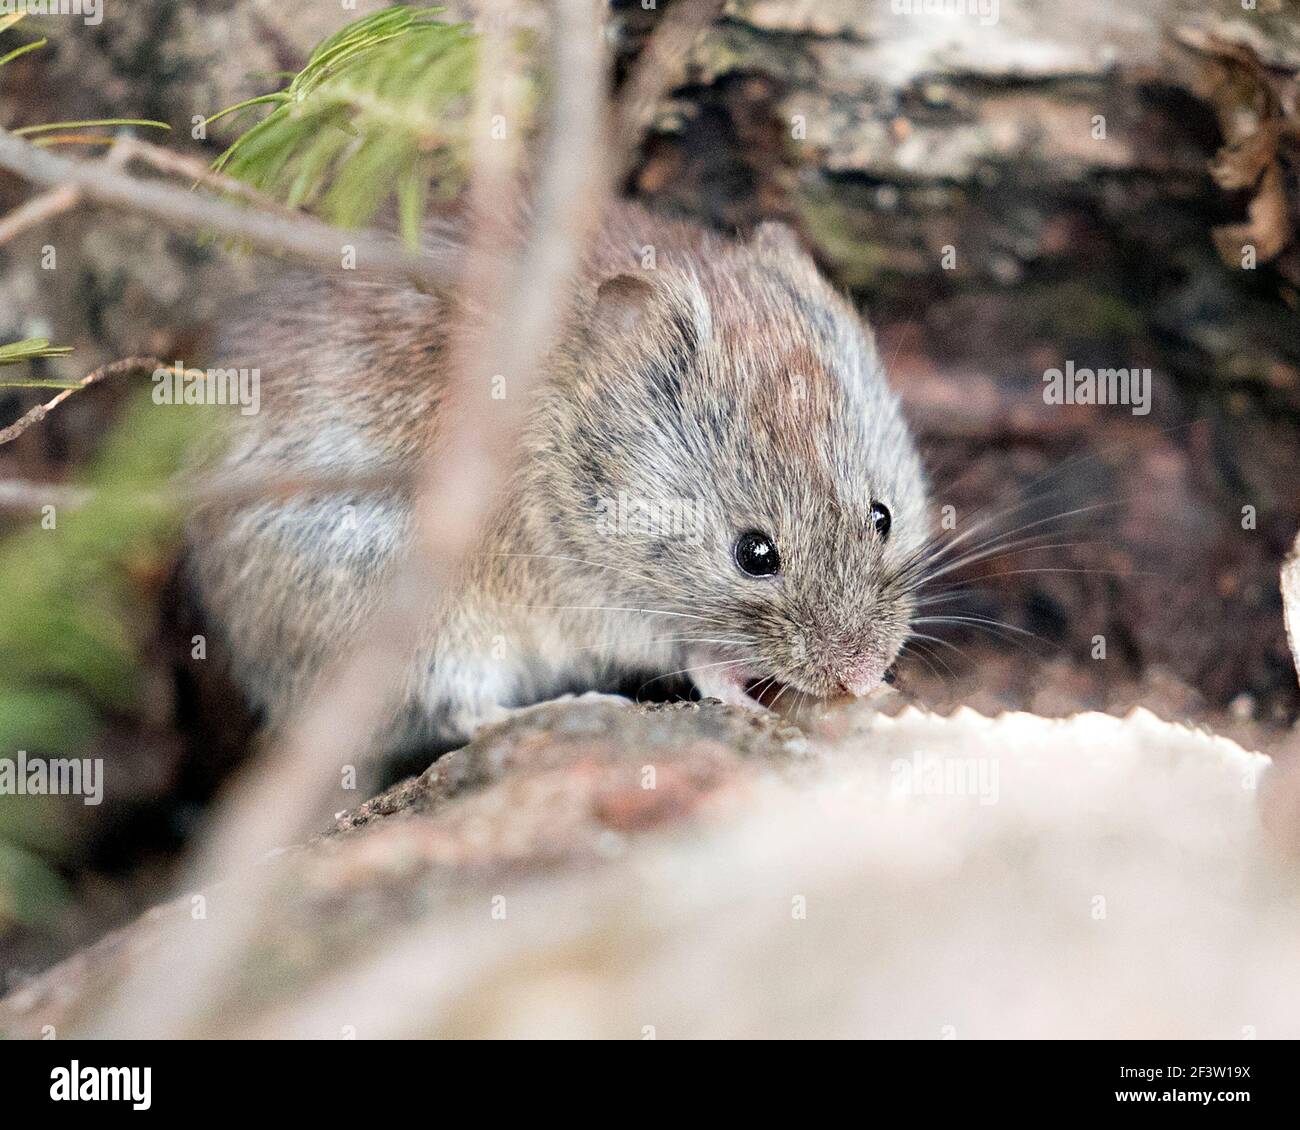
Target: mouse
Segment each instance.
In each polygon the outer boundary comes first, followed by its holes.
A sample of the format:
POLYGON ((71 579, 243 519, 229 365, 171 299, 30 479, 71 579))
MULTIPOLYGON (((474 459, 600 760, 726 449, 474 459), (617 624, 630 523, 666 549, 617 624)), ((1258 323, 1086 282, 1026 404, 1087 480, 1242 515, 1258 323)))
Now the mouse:
MULTIPOLYGON (((749 710, 767 710, 786 694, 816 699, 866 696, 885 680, 909 635, 929 539, 927 485, 917 445, 886 377, 873 335, 851 303, 826 280, 791 228, 770 220, 738 239, 628 201, 611 205, 576 272, 566 315, 533 388, 515 471, 483 526, 478 549, 447 590, 436 594, 381 741, 389 749, 456 744, 512 711, 567 693, 612 691, 632 678, 683 677, 705 698, 749 710)), ((456 300, 340 273, 288 274, 219 328, 211 354, 222 365, 260 370, 259 411, 229 416, 221 450, 203 473, 278 476, 419 466, 436 448, 456 300)), ((346 651, 375 608, 412 531, 410 485, 397 479, 352 490, 254 500, 193 516, 187 534, 186 575, 247 699, 271 727, 285 720, 326 664, 346 651)), ((481 389, 485 413, 501 389, 481 389)))

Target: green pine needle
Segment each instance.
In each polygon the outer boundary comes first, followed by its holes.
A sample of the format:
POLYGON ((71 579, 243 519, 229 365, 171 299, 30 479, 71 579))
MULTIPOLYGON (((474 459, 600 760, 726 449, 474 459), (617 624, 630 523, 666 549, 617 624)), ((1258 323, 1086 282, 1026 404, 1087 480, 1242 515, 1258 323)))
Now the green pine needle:
POLYGON ((0 67, 25 54, 45 46, 49 41, 45 38, 22 45, 15 49, 0 57, 0 67))
POLYGON ((119 118, 69 121, 34 125, 10 131, 15 136, 24 136, 56 130, 90 127, 145 127, 171 130, 170 124, 156 120, 119 118))
POLYGON ((401 4, 355 21, 320 43, 304 68, 284 89, 236 104, 209 118, 208 122, 261 106, 274 107, 266 117, 242 134, 213 166, 293 205, 318 211, 328 221, 348 228, 366 225, 387 201, 396 198, 403 236, 414 244, 431 184, 449 196, 463 184, 467 149, 467 113, 476 75, 477 43, 467 24, 445 24, 433 18, 442 8, 420 10, 401 4))
POLYGON ((7 344, 0 345, 0 366, 19 364, 36 359, 63 356, 72 352, 72 346, 52 346, 47 339, 33 338, 7 344))

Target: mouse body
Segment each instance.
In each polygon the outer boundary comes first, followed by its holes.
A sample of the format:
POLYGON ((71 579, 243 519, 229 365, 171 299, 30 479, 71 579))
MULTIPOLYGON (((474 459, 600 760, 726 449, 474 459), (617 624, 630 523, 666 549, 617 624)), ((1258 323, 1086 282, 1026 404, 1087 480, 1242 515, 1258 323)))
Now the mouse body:
MULTIPOLYGON (((615 689, 633 675, 685 674, 704 696, 755 709, 786 691, 823 698, 866 693, 879 684, 907 638, 928 531, 925 483, 915 444, 885 377, 871 334, 784 227, 764 224, 748 241, 734 241, 632 204, 612 206, 574 282, 573 301, 533 394, 517 469, 485 525, 480 550, 433 604, 384 741, 389 747, 460 741, 508 710, 571 691, 615 689)), ((214 361, 261 370, 260 412, 236 418, 214 471, 277 476, 417 466, 436 449, 450 333, 458 313, 444 298, 344 276, 287 278, 222 330, 214 361)), ((194 517, 189 533, 188 570, 212 630, 221 635, 239 685, 272 726, 286 716, 328 661, 346 650, 376 606, 411 531, 411 498, 396 482, 391 488, 261 500, 194 517)), ((487 413, 509 386, 481 390, 487 413)))

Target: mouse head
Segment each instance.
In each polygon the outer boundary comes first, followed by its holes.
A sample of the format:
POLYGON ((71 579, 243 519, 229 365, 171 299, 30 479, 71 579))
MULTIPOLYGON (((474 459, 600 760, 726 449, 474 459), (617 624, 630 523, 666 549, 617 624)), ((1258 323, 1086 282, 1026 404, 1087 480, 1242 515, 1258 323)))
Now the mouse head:
POLYGON ((597 284, 586 318, 586 346, 572 360, 576 378, 544 426, 562 519, 554 523, 555 553, 600 566, 581 572, 591 603, 646 610, 655 638, 668 641, 702 694, 749 706, 784 686, 819 697, 864 694, 880 683, 908 635, 914 610, 919 557, 929 537, 922 467, 895 397, 886 386, 873 341, 854 311, 827 285, 787 231, 765 226, 747 246, 712 241, 653 270, 613 274, 597 284))

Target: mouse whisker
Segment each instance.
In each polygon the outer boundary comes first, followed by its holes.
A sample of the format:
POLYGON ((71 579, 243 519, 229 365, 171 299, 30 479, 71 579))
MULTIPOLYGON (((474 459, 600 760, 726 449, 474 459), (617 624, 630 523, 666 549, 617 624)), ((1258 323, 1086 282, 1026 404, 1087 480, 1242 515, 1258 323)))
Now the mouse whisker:
POLYGON ((900 655, 912 655, 925 664, 928 669, 934 676, 942 681, 944 677, 938 670, 927 654, 921 650, 920 645, 912 641, 905 641, 900 648, 900 655))
POLYGON ((681 612, 640 607, 598 606, 554 605, 540 605, 510 602, 498 602, 499 607, 523 608, 533 610, 567 611, 618 612, 639 614, 656 615, 689 619, 711 624, 719 624, 718 619, 681 612))
MULTIPOLYGON (((978 542, 957 559, 969 559, 973 554, 1007 548, 1006 543, 1030 530, 1087 513, 1120 505, 1117 503, 1097 503, 1065 511, 1026 523, 978 542)), ((956 549, 970 538, 988 528, 1000 515, 994 515, 989 519, 968 529, 942 544, 932 552, 927 553, 915 562, 907 562, 903 568, 910 568, 931 576, 942 575, 931 571, 935 566, 952 564, 949 558, 956 549)), ((1051 536, 1051 531, 1045 531, 1042 536, 1051 536)))
POLYGON ((1026 539, 1026 541, 1009 545, 995 545, 983 550, 973 551, 946 563, 941 567, 928 574, 926 580, 932 581, 958 570, 983 561, 996 561, 1023 553, 1076 548, 1099 544, 1084 542, 1033 544, 1037 539, 1026 539))
MULTIPOLYGON (((1024 498, 1014 507, 990 515, 990 519, 1008 515, 1027 506, 1045 502, 1062 489, 1062 483, 1052 481, 1063 479, 1068 472, 1073 476, 1078 469, 1090 463, 1099 468, 1105 468, 1104 456, 1121 454, 1132 447, 1131 443, 1121 441, 1108 448, 1096 451, 1085 449, 1054 464, 1023 484, 1024 498)), ((947 497, 978 468, 979 464, 974 463, 958 474, 947 479, 942 486, 936 485, 932 492, 933 497, 947 497)), ((1186 424, 1159 430, 1158 435, 1171 435, 1190 426, 1186 424)), ((986 503, 973 510, 972 518, 988 511, 990 503, 986 503)), ((1121 500, 1103 505, 1121 505, 1121 500)))
POLYGON ((1048 648, 1057 648, 1057 646, 1036 633, 1003 621, 985 617, 954 615, 947 616, 923 617, 914 620, 912 624, 947 625, 969 628, 983 632, 1021 647, 1032 654, 1035 650, 1028 646, 1021 637, 1032 639, 1048 648))
POLYGON ((748 693, 757 700, 778 680, 775 674, 766 677, 759 681, 748 693))
POLYGON ((733 666, 754 662, 757 657, 752 655, 736 659, 731 659, 697 665, 661 674, 650 679, 643 686, 655 681, 662 679, 708 669, 733 666))
POLYGON ((956 682, 957 678, 956 674, 948 663, 944 660, 942 656, 923 643, 923 639, 932 639, 933 637, 910 638, 903 646, 904 649, 911 648, 917 655, 925 660, 932 671, 938 677, 942 678, 935 669, 930 661, 937 662, 944 670, 951 681, 956 682))
POLYGON ((1035 574, 1075 574, 1105 576, 1114 578, 1161 577, 1160 573, 1143 570, 1130 570, 1126 571, 1098 568, 1040 567, 1032 567, 983 575, 978 579, 981 581, 1004 577, 1035 574))
MULTIPOLYGON (((995 529, 997 524, 1038 501, 1029 497, 1014 505, 991 513, 979 521, 970 522, 965 530, 949 538, 943 533, 932 535, 897 567, 899 572, 915 571, 929 565, 941 563, 960 546, 990 529, 995 529)), ((993 534, 976 542, 970 549, 974 551, 1014 537, 1028 530, 1081 515, 1092 511, 1119 506, 1119 501, 1095 503, 1058 512, 993 534)), ((979 508, 974 512, 977 516, 987 508, 979 508)))
MULTIPOLYGON (((792 684, 788 682, 783 682, 783 684, 769 708, 775 712, 776 708, 779 704, 783 696, 789 691, 793 689, 792 684)), ((796 698, 794 702, 796 714, 796 721, 798 721, 802 705, 800 699, 796 698)))
POLYGON ((925 641, 945 647, 956 653, 964 662, 968 662, 969 658, 967 654, 962 648, 948 640, 945 640, 940 637, 912 631, 911 638, 925 641))
MULTIPOLYGON (((966 548, 956 557, 961 558, 973 553, 1021 544, 1028 545, 1039 539, 1060 536, 1063 531, 1055 529, 1047 529, 1023 538, 1026 531, 1040 526, 1044 526, 1104 507, 1110 504, 1097 504, 1093 506, 1054 514, 987 537, 966 548)), ((959 545, 959 539, 953 539, 940 550, 926 559, 927 566, 946 563, 959 545)))
POLYGON ((655 682, 681 675, 686 675, 696 671, 715 668, 735 666, 754 662, 758 657, 752 655, 746 657, 693 666, 678 670, 664 673, 653 677, 647 680, 638 687, 637 692, 638 696, 648 686, 655 682))
MULTIPOLYGON (((736 646, 742 646, 749 642, 742 639, 724 639, 695 636, 677 636, 675 637, 660 637, 644 641, 647 645, 658 644, 689 643, 706 643, 736 646)), ((607 642, 601 644, 585 645, 568 649, 564 654, 572 654, 590 650, 599 650, 608 646, 607 642)))
MULTIPOLYGON (((1027 493, 1023 505, 1046 501, 1064 488, 1060 481, 1068 474, 1077 480, 1079 470, 1091 464, 1095 470, 1105 470, 1107 457, 1133 454, 1139 449, 1132 440, 1122 440, 1101 449, 1082 449, 1052 465, 1031 478, 1020 488, 1027 493)), ((935 484, 931 492, 932 497, 950 497, 954 490, 981 467, 979 461, 969 461, 965 469, 946 478, 942 484, 935 484)), ((1155 434, 1160 437, 1168 437, 1190 429, 1196 424, 1192 421, 1159 429, 1155 434)), ((974 510, 972 515, 978 515, 989 509, 987 502, 974 510)))
POLYGON ((1002 628, 1023 635, 1042 640, 1041 636, 1008 622, 989 617, 970 615, 954 614, 950 615, 921 617, 914 620, 913 624, 953 624, 991 626, 1002 628))
POLYGON ((559 561, 612 571, 644 583, 659 586, 660 582, 657 578, 603 562, 598 562, 570 556, 547 554, 537 554, 506 552, 495 552, 484 555, 495 557, 559 561))
POLYGON ((1070 573, 1106 576, 1122 579, 1138 577, 1161 577, 1161 573, 1141 570, 1115 570, 1100 568, 1060 568, 1043 566, 983 574, 969 580, 951 582, 937 587, 932 591, 926 588, 924 596, 914 601, 914 607, 918 609, 963 600, 968 600, 983 582, 1002 577, 1043 573, 1070 573))
POLYGON ((979 583, 979 579, 957 582, 937 587, 934 591, 926 590, 925 595, 917 599, 913 603, 914 609, 919 610, 940 605, 953 604, 962 601, 969 601, 973 594, 969 590, 979 583))

